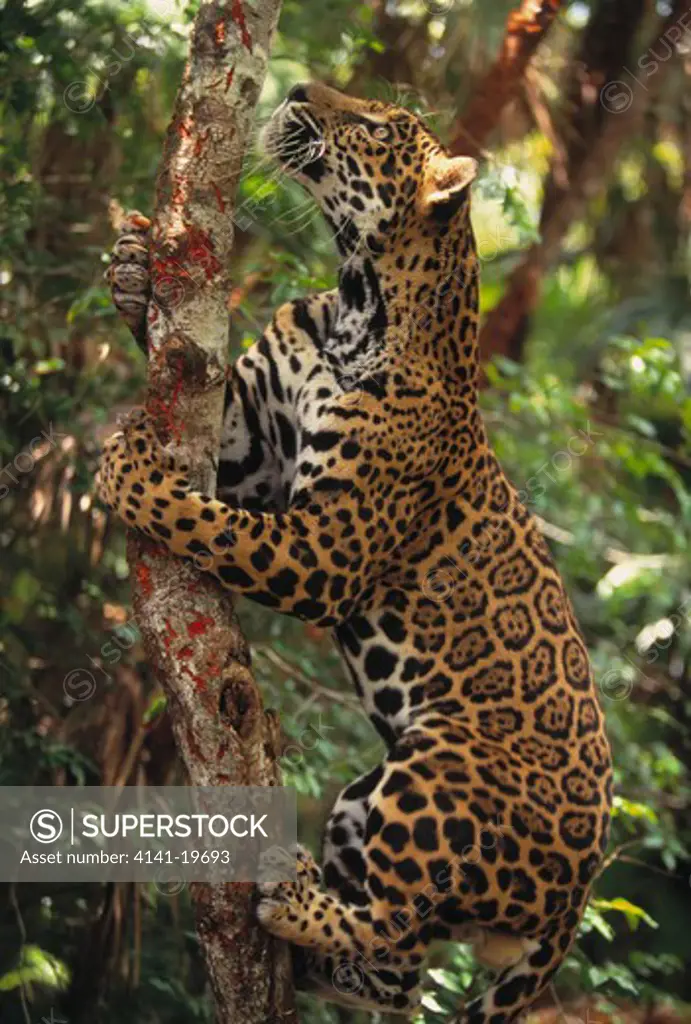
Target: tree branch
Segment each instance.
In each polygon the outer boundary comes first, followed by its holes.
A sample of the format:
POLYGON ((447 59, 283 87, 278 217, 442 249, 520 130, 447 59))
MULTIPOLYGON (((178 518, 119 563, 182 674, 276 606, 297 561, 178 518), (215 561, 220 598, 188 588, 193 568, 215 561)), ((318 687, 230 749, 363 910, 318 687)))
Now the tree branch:
MULTIPOLYGON (((148 310, 149 372, 148 406, 163 439, 177 444, 190 464, 192 485, 212 494, 215 489, 214 460, 219 449, 228 344, 227 311, 234 197, 281 0, 257 0, 251 8, 240 0, 202 1, 191 36, 190 54, 169 127, 157 183, 152 256, 153 299, 148 310)), ((276 720, 266 713, 250 669, 249 649, 236 621, 231 599, 210 579, 136 534, 128 542, 136 614, 151 665, 165 692, 177 747, 192 785, 270 785, 278 782, 278 730, 276 720)), ((192 886, 199 935, 213 991, 217 1020, 226 1024, 295 1024, 288 949, 259 930, 253 914, 251 886, 192 886)))
POLYGON ((507 104, 515 97, 517 88, 535 52, 551 26, 563 4, 562 0, 522 0, 518 9, 509 14, 500 53, 483 77, 464 113, 458 121, 451 143, 451 152, 455 155, 468 155, 479 158, 487 141, 496 127, 507 104))
POLYGON ((483 360, 500 353, 520 363, 529 318, 538 303, 544 276, 558 254, 564 234, 595 194, 606 187, 621 151, 627 141, 635 135, 648 109, 659 93, 673 60, 660 63, 656 73, 641 86, 634 80, 632 89, 626 63, 640 69, 643 58, 652 53, 689 8, 689 0, 675 0, 668 16, 659 19, 648 42, 632 57, 631 49, 646 10, 644 0, 620 0, 615 5, 601 0, 584 35, 580 55, 575 64, 563 114, 568 133, 564 168, 559 155, 546 182, 540 225, 541 240, 530 248, 507 282, 501 299, 488 316, 482 329, 480 343, 483 360), (621 106, 609 100, 608 86, 629 91, 620 95, 621 106))

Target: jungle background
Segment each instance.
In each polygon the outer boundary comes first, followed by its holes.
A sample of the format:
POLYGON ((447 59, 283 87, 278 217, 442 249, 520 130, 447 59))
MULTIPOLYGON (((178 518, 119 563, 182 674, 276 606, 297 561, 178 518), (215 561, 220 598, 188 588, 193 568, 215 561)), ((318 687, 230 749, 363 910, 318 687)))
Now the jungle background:
MULTIPOLYGON (((663 1024, 691 1020, 691 561, 691 5, 635 0, 532 4, 492 0, 286 0, 260 106, 260 122, 295 82, 315 77, 353 93, 398 101, 427 116, 442 138, 483 161, 473 206, 482 267, 484 406, 491 437, 510 476, 544 526, 588 640, 614 749, 617 799, 610 856, 574 951, 531 1020, 663 1024), (559 9, 552 24, 523 25, 514 15, 536 7, 559 9)), ((145 662, 129 596, 124 531, 95 502, 93 478, 100 445, 121 413, 144 398, 144 360, 114 312, 102 277, 119 209, 151 210, 154 180, 195 5, 137 0, 6 0, 0 7, 0 458, 0 784, 157 784, 181 781, 164 699, 145 662)), ((32 885, 0 887, 0 1018, 7 1024, 53 1021, 154 1024, 211 1020, 211 1005, 186 891, 170 895, 155 885, 32 885)), ((238 608, 267 706, 278 708, 285 737, 283 779, 298 789, 301 834, 316 850, 321 826, 339 787, 379 759, 382 749, 347 683, 328 635, 243 602, 238 608)), ((334 284, 334 248, 311 202, 254 152, 248 154, 236 216, 235 287, 228 299, 232 353, 252 343, 280 300, 334 284)), ((421 1021, 440 1022, 470 985, 473 965, 461 946, 436 952, 421 1021)), ((300 997, 304 1024, 371 1020, 300 997)))

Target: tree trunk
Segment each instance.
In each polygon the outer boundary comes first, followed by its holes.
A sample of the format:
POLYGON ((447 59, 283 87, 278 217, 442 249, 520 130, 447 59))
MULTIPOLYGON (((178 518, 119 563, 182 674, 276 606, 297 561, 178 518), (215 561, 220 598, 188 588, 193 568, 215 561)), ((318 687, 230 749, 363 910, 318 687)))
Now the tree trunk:
MULTIPOLYGON (((213 495, 215 487, 214 461, 219 450, 228 343, 229 263, 233 237, 233 202, 281 0, 256 0, 252 7, 239 0, 202 1, 191 36, 190 54, 168 132, 157 182, 152 255, 152 299, 148 314, 149 388, 147 408, 155 416, 162 440, 175 443, 191 467, 191 485, 213 495)), ((278 730, 276 720, 265 711, 250 669, 249 649, 234 617, 232 599, 216 583, 141 536, 132 534, 128 542, 136 614, 151 665, 166 693, 176 744, 192 786, 272 785, 278 781, 278 730)), ((296 1024, 288 948, 260 931, 254 917, 252 885, 192 885, 199 937, 207 965, 219 1024, 296 1024)))

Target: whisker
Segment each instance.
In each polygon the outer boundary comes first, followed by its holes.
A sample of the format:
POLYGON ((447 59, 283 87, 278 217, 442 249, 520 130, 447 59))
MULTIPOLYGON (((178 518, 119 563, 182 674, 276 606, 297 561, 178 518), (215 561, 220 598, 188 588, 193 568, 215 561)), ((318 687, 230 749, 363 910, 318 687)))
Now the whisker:
POLYGON ((305 206, 299 211, 291 210, 275 219, 275 223, 285 225, 283 226, 295 225, 301 227, 307 224, 312 219, 314 215, 319 213, 319 208, 316 203, 311 203, 305 206))

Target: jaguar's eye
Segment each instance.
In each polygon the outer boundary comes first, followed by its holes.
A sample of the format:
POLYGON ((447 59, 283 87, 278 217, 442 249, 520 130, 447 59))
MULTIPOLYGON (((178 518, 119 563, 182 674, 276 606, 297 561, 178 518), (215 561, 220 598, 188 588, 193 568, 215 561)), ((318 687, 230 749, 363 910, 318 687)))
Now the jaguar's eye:
POLYGON ((372 129, 372 136, 377 139, 381 140, 385 140, 389 138, 390 133, 388 126, 380 125, 372 129))

